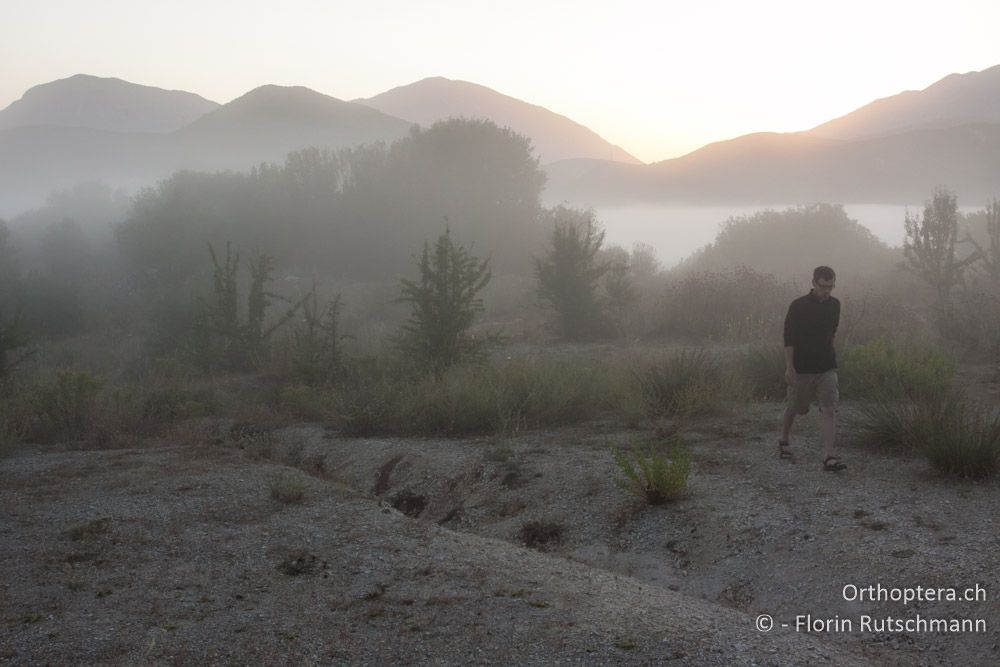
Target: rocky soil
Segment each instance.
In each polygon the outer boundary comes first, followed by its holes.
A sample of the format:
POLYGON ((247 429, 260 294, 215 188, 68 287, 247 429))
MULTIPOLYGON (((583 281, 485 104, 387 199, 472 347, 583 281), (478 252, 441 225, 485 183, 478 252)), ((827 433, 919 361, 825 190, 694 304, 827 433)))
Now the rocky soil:
MULTIPOLYGON (((345 439, 312 424, 268 432, 215 423, 142 448, 102 450, 20 446, 0 461, 0 664, 215 665, 559 664, 796 665, 1000 665, 1000 482, 960 482, 933 474, 925 461, 842 446, 848 470, 835 474, 821 471, 815 417, 802 418, 795 464, 777 459, 776 404, 736 406, 728 415, 665 427, 682 435, 694 455, 688 494, 663 506, 647 506, 622 491, 610 451, 644 435, 595 422, 582 427, 480 439, 345 439), (985 589, 986 600, 900 602, 845 599, 844 586, 898 588, 976 587, 985 589), (984 620, 984 632, 864 631, 861 616, 984 620), (827 622, 824 631, 796 630, 796 616, 827 622), (763 613, 775 622, 769 633, 756 628, 763 613)), ((856 412, 845 403, 841 421, 847 443, 856 412)))

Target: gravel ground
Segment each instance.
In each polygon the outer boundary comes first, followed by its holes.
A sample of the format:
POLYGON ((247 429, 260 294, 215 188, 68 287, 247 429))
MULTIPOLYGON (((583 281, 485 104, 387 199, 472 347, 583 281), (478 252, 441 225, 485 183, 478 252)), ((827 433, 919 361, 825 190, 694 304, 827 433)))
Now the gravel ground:
POLYGON ((998 482, 968 484, 939 478, 922 461, 843 449, 849 469, 837 475, 822 472, 812 436, 818 424, 803 420, 798 463, 776 459, 775 405, 751 405, 719 418, 674 426, 691 446, 695 466, 687 496, 659 508, 639 505, 618 489, 610 445, 625 446, 638 435, 598 424, 498 440, 343 439, 317 426, 131 449, 79 451, 21 447, 0 462, 0 664, 206 665, 223 664, 325 665, 358 664, 992 665, 1000 662, 998 482), (896 587, 983 586, 986 601, 898 603, 845 600, 842 591, 846 585, 896 587), (983 633, 866 632, 859 629, 860 615, 984 619, 983 633), (795 632, 796 615, 854 621, 850 631, 795 632), (777 625, 771 632, 758 632, 754 621, 766 612, 777 625))

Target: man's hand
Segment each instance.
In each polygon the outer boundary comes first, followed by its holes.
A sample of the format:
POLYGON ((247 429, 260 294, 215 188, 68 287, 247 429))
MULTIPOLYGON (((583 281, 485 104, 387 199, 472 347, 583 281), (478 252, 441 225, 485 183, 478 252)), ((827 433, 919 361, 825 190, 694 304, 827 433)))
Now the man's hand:
POLYGON ((793 386, 796 384, 797 374, 793 367, 786 367, 785 376, 786 385, 793 386))

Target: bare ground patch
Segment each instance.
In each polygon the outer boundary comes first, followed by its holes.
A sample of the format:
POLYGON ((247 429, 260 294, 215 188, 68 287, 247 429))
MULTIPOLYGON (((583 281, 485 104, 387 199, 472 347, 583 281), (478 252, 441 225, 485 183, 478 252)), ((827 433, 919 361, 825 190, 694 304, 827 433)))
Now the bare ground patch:
POLYGON ((110 451, 19 452, 0 462, 0 556, 9 566, 0 589, 0 660, 12 664, 81 662, 119 664, 420 664, 521 663, 731 665, 842 664, 993 664, 997 655, 997 601, 974 605, 937 604, 901 610, 891 604, 848 604, 840 593, 845 583, 922 586, 982 583, 992 593, 1000 589, 995 568, 997 483, 959 484, 927 474, 925 463, 844 449, 850 469, 839 477, 821 471, 809 437, 802 440, 799 463, 787 465, 772 452, 774 406, 751 406, 727 418, 677 425, 693 445, 694 469, 688 495, 658 509, 637 504, 618 489, 609 448, 633 435, 598 425, 540 433, 507 440, 340 440, 315 427, 295 427, 250 439, 267 447, 247 446, 247 437, 214 444, 110 451), (975 636, 756 631, 753 620, 762 612, 791 623, 798 613, 829 617, 902 612, 986 617, 991 633, 975 636), (303 502, 291 505, 271 499, 267 481, 281 469, 305 476, 303 502))

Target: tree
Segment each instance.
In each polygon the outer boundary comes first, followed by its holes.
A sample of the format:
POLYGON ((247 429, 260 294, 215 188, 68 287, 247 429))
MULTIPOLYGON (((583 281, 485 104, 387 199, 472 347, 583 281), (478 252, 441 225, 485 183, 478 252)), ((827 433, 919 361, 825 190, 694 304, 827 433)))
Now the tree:
POLYGON ((980 261, 987 275, 996 283, 1000 283, 1000 199, 995 198, 986 206, 986 230, 989 244, 987 248, 983 248, 977 241, 970 236, 965 239, 976 248, 976 259, 980 261))
POLYGON ((902 267, 912 272, 930 285, 937 293, 937 306, 948 306, 952 289, 963 282, 963 268, 976 259, 975 253, 960 261, 956 259, 955 250, 958 234, 958 216, 957 197, 944 187, 935 190, 932 199, 926 202, 922 218, 918 216, 912 216, 907 212, 905 219, 904 260, 902 267))
POLYGON ((470 254, 469 250, 452 242, 450 228, 446 227, 445 231, 437 240, 432 251, 429 244, 425 241, 422 255, 418 263, 420 275, 417 280, 401 279, 402 295, 397 301, 411 304, 411 313, 397 342, 399 349, 411 354, 419 364, 431 370, 438 376, 462 357, 480 351, 483 344, 469 336, 468 331, 476 316, 484 310, 482 301, 477 295, 490 281, 489 259, 480 260, 470 254))
POLYGON ((546 213, 553 227, 550 239, 551 245, 545 257, 535 260, 539 297, 556 311, 555 327, 558 337, 568 340, 579 340, 593 337, 606 331, 607 320, 601 308, 597 293, 598 282, 609 271, 609 266, 599 262, 597 258, 604 240, 604 231, 600 229, 592 211, 580 211, 560 206, 546 213))
POLYGON ((209 244, 209 251, 213 266, 214 303, 204 303, 201 332, 203 364, 208 366, 221 360, 223 367, 229 370, 244 370, 256 367, 266 357, 271 336, 280 326, 292 318, 297 310, 304 304, 309 295, 292 304, 289 310, 276 322, 265 328, 266 311, 274 299, 286 300, 266 290, 273 268, 273 258, 264 254, 259 254, 249 262, 250 279, 245 322, 240 314, 238 282, 237 278, 240 260, 239 252, 232 252, 231 244, 227 243, 224 262, 220 263, 213 247, 209 244), (220 347, 213 346, 213 341, 219 341, 220 347))
POLYGON ((6 222, 0 218, 0 308, 9 307, 14 303, 20 280, 20 272, 18 258, 14 248, 6 222))

